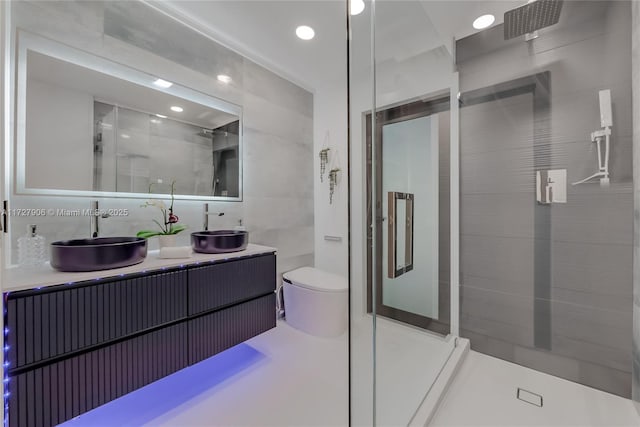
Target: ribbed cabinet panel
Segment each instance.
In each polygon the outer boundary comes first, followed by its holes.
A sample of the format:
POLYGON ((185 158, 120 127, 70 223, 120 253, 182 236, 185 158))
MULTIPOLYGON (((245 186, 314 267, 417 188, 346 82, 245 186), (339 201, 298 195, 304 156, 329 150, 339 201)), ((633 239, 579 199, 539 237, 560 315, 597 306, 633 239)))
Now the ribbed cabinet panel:
POLYGON ((9 409, 9 426, 14 427, 49 427, 63 422, 186 367, 188 363, 187 346, 187 322, 183 322, 140 336, 35 369, 26 372, 11 378, 9 385, 10 396, 9 409))
POLYGON ((275 290, 276 264, 276 255, 268 255, 245 259, 189 269, 188 273, 189 293, 189 315, 200 313, 252 298, 264 295, 275 290))
POLYGON ((11 294, 7 304, 9 357, 12 369, 53 358, 78 350, 125 337, 150 328, 187 317, 187 271, 175 271, 93 285, 60 290, 53 292, 24 296, 19 293, 11 294))
POLYGON ((235 306, 193 319, 188 322, 189 346, 189 363, 193 364, 199 362, 272 328, 276 327, 275 294, 265 296, 235 306))

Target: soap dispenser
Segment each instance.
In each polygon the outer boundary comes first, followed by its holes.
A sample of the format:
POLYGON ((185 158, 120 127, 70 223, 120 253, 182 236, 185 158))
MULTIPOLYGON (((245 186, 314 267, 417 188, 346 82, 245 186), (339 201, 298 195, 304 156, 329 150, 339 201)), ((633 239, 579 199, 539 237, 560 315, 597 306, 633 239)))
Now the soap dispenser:
POLYGON ((27 233, 18 239, 18 262, 20 266, 27 267, 34 267, 42 265, 46 262, 46 253, 45 238, 42 236, 37 234, 36 225, 30 224, 27 228, 27 233))

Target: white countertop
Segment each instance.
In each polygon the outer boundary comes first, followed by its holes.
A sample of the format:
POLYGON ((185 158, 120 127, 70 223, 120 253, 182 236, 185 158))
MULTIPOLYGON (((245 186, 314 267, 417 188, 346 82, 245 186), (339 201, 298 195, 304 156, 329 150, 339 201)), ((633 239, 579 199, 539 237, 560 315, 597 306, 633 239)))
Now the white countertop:
POLYGON ((275 252, 276 248, 253 244, 249 244, 245 250, 231 253, 211 254, 192 253, 190 258, 168 259, 158 258, 159 250, 149 251, 145 260, 141 263, 127 267, 115 269, 89 272, 60 272, 53 269, 49 264, 38 269, 9 268, 5 270, 4 281, 2 288, 3 292, 32 289, 55 285, 92 280, 163 269, 220 260, 228 260, 275 252))

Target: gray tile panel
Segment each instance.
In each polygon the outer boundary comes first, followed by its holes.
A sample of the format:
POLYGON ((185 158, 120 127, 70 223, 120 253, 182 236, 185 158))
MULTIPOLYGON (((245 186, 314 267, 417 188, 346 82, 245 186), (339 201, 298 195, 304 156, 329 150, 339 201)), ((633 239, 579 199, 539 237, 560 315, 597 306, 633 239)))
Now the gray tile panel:
MULTIPOLYGON (((640 192, 637 191, 640 184, 640 120, 635 120, 633 124, 633 166, 634 170, 633 177, 635 190, 634 195, 634 223, 633 268, 633 319, 632 378, 632 397, 636 404, 636 408, 640 414, 640 192)), ((632 2, 632 47, 633 103, 633 117, 637 117, 640 110, 640 67, 640 6, 639 2, 632 2)))
MULTIPOLYGON (((533 284, 533 276, 535 271, 534 258, 534 239, 524 238, 493 237, 466 235, 461 237, 461 274, 466 277, 479 277, 499 281, 525 283, 533 284)), ((533 296, 533 288, 528 292, 533 296)), ((465 285, 470 284, 465 281, 465 285)))
POLYGON ((519 95, 461 109, 461 313, 462 335, 470 338, 474 349, 623 396, 631 395, 632 278, 634 218, 638 234, 640 215, 633 210, 632 159, 640 155, 633 151, 632 132, 630 37, 630 2, 571 2, 563 12, 560 23, 540 31, 540 37, 531 43, 501 40, 502 27, 497 27, 457 42, 457 63, 463 91, 482 88, 541 72, 550 72, 549 106, 535 113, 532 95, 519 95), (598 90, 612 90, 614 118, 610 165, 612 185, 602 189, 597 183, 567 188, 567 204, 539 206, 535 200, 535 170, 539 168, 567 169, 569 183, 595 173, 597 154, 589 133, 600 128, 598 90), (594 64, 593 57, 606 58, 606 62, 594 64))

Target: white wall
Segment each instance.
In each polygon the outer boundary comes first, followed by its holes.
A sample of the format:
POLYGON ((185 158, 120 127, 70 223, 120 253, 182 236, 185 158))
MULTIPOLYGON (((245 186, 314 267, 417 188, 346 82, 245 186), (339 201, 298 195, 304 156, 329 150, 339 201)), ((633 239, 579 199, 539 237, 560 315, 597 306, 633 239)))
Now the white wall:
POLYGON ((32 188, 64 188, 72 190, 93 190, 93 97, 89 94, 29 78, 26 93, 26 116, 27 120, 26 145, 26 168, 29 172, 26 176, 26 186, 32 188), (32 117, 38 120, 30 120, 32 117))
POLYGON ((336 56, 337 63, 335 67, 345 69, 345 75, 315 92, 314 97, 314 209, 315 231, 315 267, 340 275, 346 278, 348 274, 348 184, 347 107, 346 63, 341 63, 339 59, 346 59, 346 55, 340 55, 337 51, 336 56), (333 196, 333 202, 329 204, 329 187, 328 172, 335 167, 342 169, 338 174, 338 183, 333 196), (320 166, 319 151, 326 147, 330 148, 330 161, 326 168, 323 183, 320 179, 320 166), (342 241, 325 240, 325 236, 339 237, 342 241))

